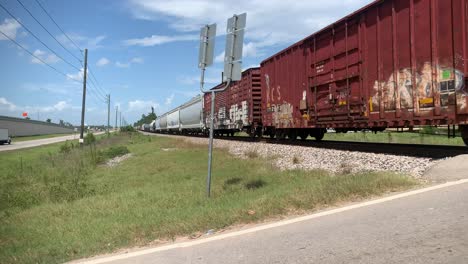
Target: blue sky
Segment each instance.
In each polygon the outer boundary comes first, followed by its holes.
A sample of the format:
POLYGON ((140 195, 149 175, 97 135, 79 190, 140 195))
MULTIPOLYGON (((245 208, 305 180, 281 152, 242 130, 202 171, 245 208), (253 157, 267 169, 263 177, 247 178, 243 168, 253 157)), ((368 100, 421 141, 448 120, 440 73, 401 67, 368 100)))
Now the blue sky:
MULTIPOLYGON (((73 0, 38 0, 70 38, 82 49, 89 48, 88 63, 98 85, 90 84, 86 109, 86 124, 103 124, 107 122, 107 107, 100 94, 111 93, 111 124, 115 123, 115 105, 119 106, 128 123, 136 121, 143 113, 149 113, 151 105, 160 114, 188 100, 199 93, 199 71, 197 67, 199 28, 205 24, 218 23, 218 28, 215 53, 216 63, 208 69, 206 79, 208 87, 216 85, 221 79, 226 20, 234 14, 247 12, 247 23, 243 63, 243 69, 259 65, 263 59, 372 1, 370 0, 288 1, 272 0, 268 1, 260 0, 217 1, 203 0, 73 0)), ((43 120, 50 118, 56 123, 60 119, 77 125, 80 121, 82 85, 77 81, 81 76, 76 68, 81 69, 80 62, 59 45, 27 12, 17 0, 0 0, 1 4, 51 49, 75 67, 70 66, 50 51, 0 8, 0 30, 65 75, 59 74, 31 56, 0 34, 0 88, 0 115, 20 117, 22 112, 28 112, 31 118, 43 120)), ((34 0, 20 0, 49 32, 76 57, 82 58, 82 54, 51 21, 34 0)))

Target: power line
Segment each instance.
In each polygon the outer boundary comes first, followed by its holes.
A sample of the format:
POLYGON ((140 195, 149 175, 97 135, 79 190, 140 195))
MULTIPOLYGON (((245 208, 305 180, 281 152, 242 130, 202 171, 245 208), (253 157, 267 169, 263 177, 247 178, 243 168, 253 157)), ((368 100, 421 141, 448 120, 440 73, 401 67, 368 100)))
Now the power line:
POLYGON ((36 2, 44 12, 53 22, 70 42, 81 52, 82 52, 81 48, 67 35, 64 31, 56 22, 52 17, 46 10, 41 3, 37 0, 35 0, 36 2))
POLYGON ((90 79, 87 79, 86 84, 87 82, 87 86, 86 90, 88 91, 90 95, 93 95, 93 99, 100 103, 107 103, 107 98, 104 98, 97 94, 95 88, 93 90, 88 80, 90 79))
MULTIPOLYGON (((40 7, 59 29, 76 48, 81 51, 81 49, 64 31, 56 22, 46 10, 38 0, 35 0, 36 2, 40 7)), ((103 97, 105 97, 104 94, 108 93, 103 89, 92 71, 90 67, 88 67, 89 73, 90 73, 93 80, 91 80, 95 86, 97 92, 103 97)), ((22 3, 20 0, 17 0, 23 7, 36 21, 38 23, 42 26, 44 30, 45 30, 66 50, 73 56, 81 63, 82 61, 76 57, 67 49, 42 25, 31 13, 22 3)))
POLYGON ((10 12, 0 3, 0 7, 6 12, 16 21, 27 31, 37 40, 43 45, 51 52, 57 56, 60 59, 75 69, 79 71, 81 70, 63 58, 59 55, 46 44, 41 40, 28 28, 21 22, 10 12))
POLYGON ((89 72, 92 78, 90 78, 91 82, 93 82, 93 83, 100 92, 100 93, 104 95, 105 94, 107 94, 107 92, 102 89, 99 84, 99 83, 95 77, 91 69, 88 67, 89 72))
POLYGON ((80 83, 80 82, 72 78, 69 78, 69 76, 51 65, 47 63, 43 60, 35 55, 30 51, 28 50, 16 41, 0 30, 0 33, 7 38, 12 42, 25 51, 33 57, 35 58, 58 73, 76 82, 80 83))
POLYGON ((107 94, 108 92, 103 89, 102 88, 96 78, 93 72, 89 66, 88 69, 89 69, 89 73, 90 73, 92 78, 93 78, 97 85, 96 84, 97 88, 99 88, 100 89, 102 93, 107 94))
POLYGON ((95 91, 91 89, 87 89, 93 96, 94 94, 94 98, 100 102, 98 103, 107 103, 107 101, 102 99, 102 98, 97 95, 95 91))
MULTIPOLYGON (((100 96, 102 96, 104 98, 106 93, 101 93, 97 88, 97 86, 95 82, 90 78, 88 79, 88 83, 91 83, 96 90, 96 92, 98 92, 100 96)), ((89 71, 88 72, 89 74, 89 71)))
POLYGON ((17 0, 17 1, 27 12, 47 33, 65 50, 76 59, 81 63, 81 60, 77 57, 69 50, 60 42, 53 36, 50 32, 29 10, 20 0, 17 0))
POLYGON ((86 83, 89 85, 89 89, 87 90, 93 91, 93 93, 101 100, 106 101, 106 99, 107 101, 106 96, 104 96, 98 93, 96 88, 94 84, 92 86, 91 84, 93 83, 91 82, 92 83, 88 82, 86 83), (91 88, 91 86, 95 89, 93 90, 91 88))
POLYGON ((93 90, 90 88, 92 87, 94 92, 96 96, 98 96, 100 100, 105 100, 105 96, 101 95, 102 94, 97 93, 97 91, 94 85, 91 85, 91 83, 87 81, 87 83, 89 87, 88 91, 89 90, 93 90))
MULTIPOLYGON (((43 6, 40 2, 39 0, 35 0, 35 1, 40 7, 44 12, 51 20, 70 42, 80 51, 81 51, 81 49, 65 32, 52 17, 43 6)), ((88 64, 88 69, 91 76, 94 81, 98 92, 103 96, 105 96, 102 94, 107 94, 107 93, 101 86, 88 64)))

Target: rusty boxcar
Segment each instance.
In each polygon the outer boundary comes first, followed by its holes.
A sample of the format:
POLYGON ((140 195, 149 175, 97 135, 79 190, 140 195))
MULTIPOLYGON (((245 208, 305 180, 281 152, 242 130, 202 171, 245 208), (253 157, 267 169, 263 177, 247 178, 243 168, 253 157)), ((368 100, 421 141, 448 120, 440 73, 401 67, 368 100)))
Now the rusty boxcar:
POLYGON ((468 0, 382 0, 376 1, 261 62, 262 99, 263 123, 267 135, 282 137, 313 136, 320 139, 327 128, 334 128, 338 131, 367 129, 380 130, 390 127, 408 127, 416 125, 459 125, 466 144, 468 141, 468 0))
MULTIPOLYGON (((221 134, 232 135, 236 132, 243 131, 253 135, 256 133, 260 135, 262 126, 261 119, 261 91, 260 68, 251 68, 246 70, 242 74, 242 80, 231 83, 226 90, 215 95, 215 115, 214 130, 215 134, 221 134)), ((206 126, 209 127, 210 121, 209 117, 211 108, 211 93, 204 94, 204 112, 206 126)), ((223 88, 224 83, 214 87, 213 89, 223 88)))

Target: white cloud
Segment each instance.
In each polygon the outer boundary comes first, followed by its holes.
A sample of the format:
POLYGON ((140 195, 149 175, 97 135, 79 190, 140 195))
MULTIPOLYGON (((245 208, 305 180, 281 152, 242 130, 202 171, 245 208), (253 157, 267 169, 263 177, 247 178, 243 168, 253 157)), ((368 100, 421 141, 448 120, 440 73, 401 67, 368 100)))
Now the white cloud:
POLYGON ((67 79, 72 80, 79 81, 83 81, 84 71, 83 67, 82 69, 81 67, 80 71, 74 74, 67 74, 67 79))
POLYGON ((46 52, 39 49, 37 49, 32 53, 38 58, 33 57, 31 60, 32 63, 37 64, 43 64, 43 62, 50 64, 53 64, 58 62, 61 60, 55 54, 49 53, 46 52))
POLYGON ((155 102, 151 101, 137 100, 139 99, 133 101, 129 101, 128 104, 128 111, 132 112, 133 111, 141 111, 146 110, 149 112, 151 111, 151 107, 158 108, 159 108, 159 104, 155 102))
POLYGON ((373 1, 374 0, 340 0, 318 1, 296 1, 272 0, 268 1, 258 0, 238 0, 234 6, 230 0, 193 0, 189 1, 185 0, 162 1, 156 0, 130 0, 130 10, 136 18, 150 20, 163 20, 168 21, 170 27, 180 32, 198 32, 201 27, 206 24, 217 23, 218 35, 225 33, 226 20, 234 14, 247 13, 246 40, 255 43, 256 52, 262 48, 277 45, 291 44, 305 37, 348 14, 373 1))
MULTIPOLYGON (((105 39, 106 39, 106 36, 102 35, 101 35, 94 37, 89 37, 74 33, 67 33, 67 34, 73 41, 75 43, 81 48, 87 48, 91 50, 96 50, 94 49, 102 48, 101 42, 105 39)), ((58 40, 65 45, 71 48, 77 49, 76 48, 73 44, 66 36, 62 34, 57 37, 58 40)))
POLYGON ((139 57, 135 57, 131 59, 130 62, 131 63, 135 63, 142 64, 144 62, 143 58, 139 57))
POLYGON ((96 64, 99 68, 100 67, 104 66, 110 63, 110 60, 104 57, 100 59, 99 59, 96 64))
POLYGON ((171 36, 157 35, 153 35, 150 37, 138 38, 125 40, 124 43, 125 45, 130 46, 136 45, 139 46, 143 46, 145 47, 158 45, 179 41, 187 41, 198 40, 200 36, 196 35, 181 35, 171 36))
POLYGON ((135 57, 131 59, 130 58, 129 62, 125 63, 118 61, 115 64, 116 67, 123 68, 128 68, 133 64, 140 64, 144 63, 144 59, 140 57, 135 57))
POLYGON ((17 108, 17 107, 14 103, 10 102, 5 98, 4 97, 0 97, 0 109, 7 110, 11 112, 16 110, 17 108))
POLYGON ((63 110, 71 107, 71 105, 65 101, 60 101, 58 102, 54 105, 51 107, 51 111, 61 111, 63 110))
POLYGON ((224 51, 219 54, 220 55, 215 56, 214 62, 224 62, 225 52, 226 51, 224 51))
POLYGON ((168 97, 165 99, 165 104, 166 106, 170 106, 172 103, 174 99, 175 95, 174 93, 172 94, 168 97))
POLYGON ((116 67, 123 68, 128 68, 130 67, 130 63, 122 63, 119 61, 118 60, 115 64, 116 67))
MULTIPOLYGON (((6 18, 2 24, 0 24, 0 30, 5 34, 11 38, 14 39, 16 39, 18 29, 22 26, 19 23, 13 19, 6 18)), ((0 40, 6 40, 9 38, 7 38, 1 34, 0 35, 0 40)))
POLYGON ((0 112, 3 113, 9 113, 9 114, 20 111, 22 112, 24 111, 30 113, 34 112, 47 113, 52 113, 61 112, 65 110, 72 109, 74 110, 81 109, 80 107, 76 107, 72 106, 69 102, 65 101, 59 101, 49 106, 18 106, 13 103, 8 101, 5 97, 0 97, 0 112))
POLYGON ((243 49, 243 57, 256 57, 258 52, 257 53, 257 48, 256 44, 252 42, 248 42, 247 44, 244 44, 243 49))

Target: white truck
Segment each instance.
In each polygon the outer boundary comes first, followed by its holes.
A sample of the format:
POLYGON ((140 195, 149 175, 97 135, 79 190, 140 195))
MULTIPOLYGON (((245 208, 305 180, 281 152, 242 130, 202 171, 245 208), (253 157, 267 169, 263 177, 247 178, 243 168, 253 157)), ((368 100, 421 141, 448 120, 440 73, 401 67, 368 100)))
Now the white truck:
POLYGON ((8 129, 4 129, 0 128, 0 144, 2 145, 6 143, 11 144, 11 138, 10 138, 8 129))

